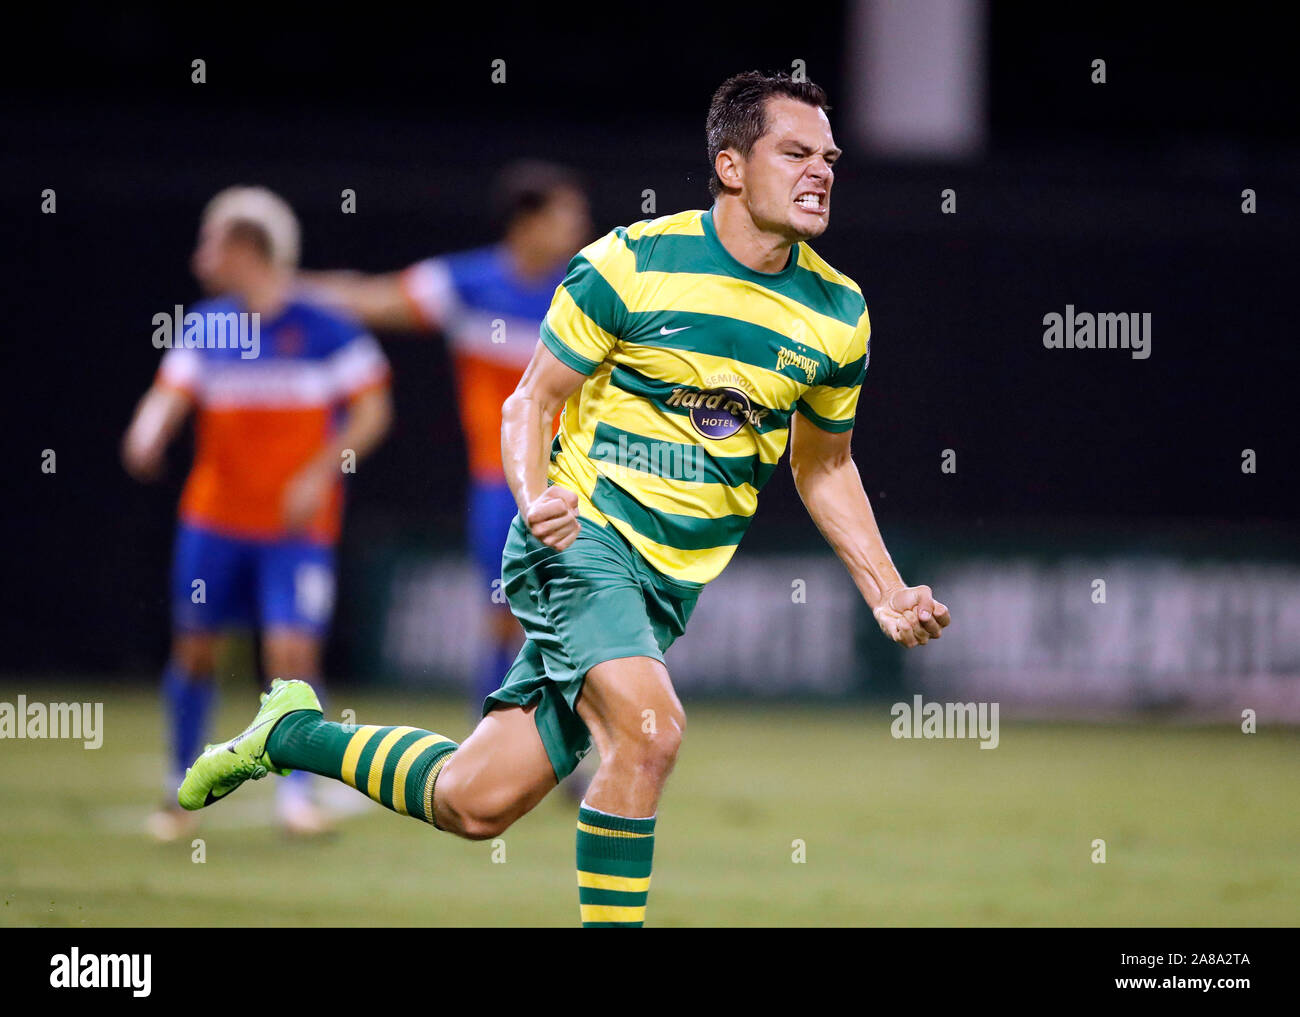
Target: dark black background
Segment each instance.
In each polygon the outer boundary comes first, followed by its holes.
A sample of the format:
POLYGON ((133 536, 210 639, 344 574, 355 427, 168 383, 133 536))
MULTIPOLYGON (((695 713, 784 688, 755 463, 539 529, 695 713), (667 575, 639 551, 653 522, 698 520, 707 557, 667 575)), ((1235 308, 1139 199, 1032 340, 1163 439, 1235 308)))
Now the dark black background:
MULTIPOLYGON (((598 230, 641 219, 642 189, 655 188, 660 213, 708 205, 702 120, 713 88, 738 69, 785 69, 797 57, 840 105, 849 104, 845 5, 796 6, 512 7, 267 10, 215 7, 186 15, 59 8, 9 19, 3 93, 4 278, 9 282, 7 440, 6 602, 0 630, 4 670, 119 671, 156 666, 165 647, 166 569, 186 448, 176 449, 167 483, 147 489, 125 477, 116 444, 158 361, 149 339, 153 313, 198 297, 187 267, 199 213, 210 194, 232 183, 262 183, 283 193, 303 218, 305 265, 380 270, 490 240, 484 183, 504 160, 525 154, 567 160, 588 178, 598 230), (357 190, 358 215, 338 213, 342 188, 357 190), (207 84, 190 83, 190 60, 207 60, 207 84), (39 214, 45 187, 58 192, 58 214, 39 214), (491 60, 507 60, 507 84, 490 83, 491 60), (39 472, 44 448, 57 450, 58 473, 39 472)), ((855 435, 856 456, 886 535, 1004 528, 1043 536, 1074 527, 1140 535, 1179 525, 1224 548, 1247 533, 1295 531, 1293 394, 1300 158, 1292 37, 1267 9, 995 4, 987 19, 991 134, 985 156, 968 163, 880 161, 857 149, 842 130, 832 226, 816 249, 863 286, 876 332, 855 435), (1152 313, 1153 356, 1140 362, 1123 351, 1045 351, 1041 317, 1070 303, 1082 310, 1152 313), (940 215, 940 190, 957 190, 959 214, 940 215), (1259 473, 1241 474, 1241 449, 1257 450, 1259 473), (957 475, 939 472, 942 449, 957 450, 957 475), (1091 84, 1089 63, 1107 60, 1108 84, 1091 84), (1245 187, 1258 191, 1258 215, 1239 211, 1245 187)), ((453 544, 462 532, 465 473, 445 352, 426 337, 383 337, 396 371, 397 431, 353 483, 344 551, 404 532, 453 544)), ((784 470, 770 484, 746 545, 771 546, 817 539, 784 470)))

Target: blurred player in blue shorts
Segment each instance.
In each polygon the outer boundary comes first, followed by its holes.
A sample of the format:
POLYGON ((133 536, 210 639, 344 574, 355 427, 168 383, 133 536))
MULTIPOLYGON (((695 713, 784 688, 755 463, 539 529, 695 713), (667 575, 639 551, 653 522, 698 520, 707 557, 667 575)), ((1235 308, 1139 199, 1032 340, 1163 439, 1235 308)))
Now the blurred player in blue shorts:
MULTIPOLYGON (((188 835, 195 816, 176 807, 174 790, 204 741, 214 697, 214 659, 219 638, 234 627, 260 627, 263 668, 272 677, 317 678, 334 601, 335 553, 343 511, 342 477, 386 436, 392 418, 388 363, 376 341, 352 318, 295 290, 300 231, 292 209, 276 195, 261 188, 231 188, 215 196, 204 212, 192 270, 211 299, 195 305, 163 337, 166 350, 153 385, 141 401, 123 441, 123 464, 136 479, 151 480, 161 474, 167 447, 191 411, 195 413, 195 459, 181 497, 171 585, 173 648, 164 678, 164 699, 171 735, 168 805, 149 819, 150 830, 164 841, 188 835)), ((327 826, 302 778, 279 784, 277 817, 289 833, 311 834, 327 826)))
POLYGON ((531 356, 544 318, 571 257, 589 239, 592 228, 587 199, 575 175, 560 165, 525 160, 506 167, 495 180, 492 193, 493 214, 504 235, 500 243, 426 259, 398 272, 371 276, 350 272, 305 273, 304 278, 320 293, 344 306, 373 328, 406 331, 439 331, 448 342, 455 375, 459 410, 469 458, 470 484, 467 505, 467 537, 472 558, 481 572, 489 641, 478 666, 473 689, 475 720, 484 699, 497 690, 524 638, 500 587, 502 553, 517 506, 506 482, 501 453, 501 405, 512 394, 531 356))

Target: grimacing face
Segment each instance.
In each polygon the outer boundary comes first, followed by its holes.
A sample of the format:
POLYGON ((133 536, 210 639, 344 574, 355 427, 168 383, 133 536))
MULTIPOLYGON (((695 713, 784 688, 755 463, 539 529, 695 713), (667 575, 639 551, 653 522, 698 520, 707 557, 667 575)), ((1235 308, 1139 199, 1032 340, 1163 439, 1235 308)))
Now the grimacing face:
POLYGON ((780 234, 790 241, 809 240, 821 235, 829 224, 830 194, 834 178, 833 166, 842 152, 834 142, 828 118, 822 109, 785 96, 768 98, 765 108, 768 130, 754 145, 748 157, 737 160, 742 179, 742 197, 753 220, 762 229, 780 234))

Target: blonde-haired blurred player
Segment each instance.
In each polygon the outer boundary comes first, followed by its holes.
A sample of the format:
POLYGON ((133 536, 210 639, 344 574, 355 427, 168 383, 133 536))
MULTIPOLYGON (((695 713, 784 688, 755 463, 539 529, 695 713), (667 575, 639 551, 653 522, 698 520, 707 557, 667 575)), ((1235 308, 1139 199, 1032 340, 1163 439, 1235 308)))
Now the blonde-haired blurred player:
MULTIPOLYGON (((323 642, 332 612, 335 576, 334 551, 341 525, 343 464, 365 457, 386 435, 392 418, 388 364, 376 341, 350 316, 312 301, 294 288, 301 236, 294 212, 281 197, 263 188, 234 187, 217 194, 205 208, 191 269, 211 299, 190 307, 124 437, 122 452, 126 469, 139 480, 154 480, 162 470, 166 449, 191 411, 196 417, 196 454, 181 500, 172 574, 173 645, 164 680, 164 697, 171 733, 170 803, 150 818, 150 831, 163 840, 187 835, 196 817, 176 807, 174 792, 186 767, 201 750, 213 698, 214 655, 218 638, 233 625, 260 625, 264 671, 274 677, 319 677, 323 642), (257 336, 242 346, 229 340, 229 326, 243 317, 244 336, 257 336)), ((292 833, 314 833, 326 826, 301 779, 282 782, 276 801, 279 820, 292 833)))

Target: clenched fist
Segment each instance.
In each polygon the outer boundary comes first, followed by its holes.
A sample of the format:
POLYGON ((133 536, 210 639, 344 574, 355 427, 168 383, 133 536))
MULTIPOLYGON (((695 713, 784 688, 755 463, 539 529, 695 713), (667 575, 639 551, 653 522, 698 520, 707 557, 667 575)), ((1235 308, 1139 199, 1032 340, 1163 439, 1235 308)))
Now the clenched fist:
POLYGON ((566 488, 553 485, 529 504, 524 515, 524 521, 534 536, 547 545, 559 550, 564 550, 575 540, 580 528, 579 518, 577 513, 578 497, 576 493, 566 488))
POLYGON ((948 608, 933 598, 930 587, 923 585, 912 587, 902 587, 893 591, 872 611, 882 631, 892 640, 908 648, 923 645, 932 638, 939 639, 943 628, 949 625, 950 619, 948 608))

